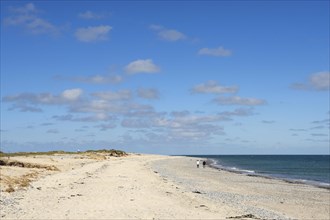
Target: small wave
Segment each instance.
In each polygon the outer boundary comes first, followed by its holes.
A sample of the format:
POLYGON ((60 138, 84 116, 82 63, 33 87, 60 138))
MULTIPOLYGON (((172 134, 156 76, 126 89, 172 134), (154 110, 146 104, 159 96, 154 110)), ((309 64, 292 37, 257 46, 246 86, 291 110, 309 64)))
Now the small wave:
POLYGON ((255 173, 255 171, 251 170, 240 170, 246 173, 255 173))
POLYGON ((212 167, 219 169, 223 169, 223 170, 235 172, 242 173, 255 173, 255 171, 253 170, 240 169, 236 167, 229 167, 223 166, 220 164, 219 164, 217 160, 209 159, 208 158, 209 163, 208 164, 212 167))
POLYGON ((250 174, 253 173, 254 175, 255 171, 253 170, 240 169, 236 167, 224 167, 225 170, 227 170, 241 173, 246 174, 246 173, 250 174))
POLYGON ((218 165, 219 167, 218 161, 213 159, 207 159, 207 164, 210 166, 217 168, 218 165))
POLYGON ((283 178, 279 178, 281 179, 285 181, 285 182, 299 184, 305 184, 315 186, 321 188, 329 189, 330 191, 330 183, 319 182, 310 180, 300 179, 295 179, 283 178))

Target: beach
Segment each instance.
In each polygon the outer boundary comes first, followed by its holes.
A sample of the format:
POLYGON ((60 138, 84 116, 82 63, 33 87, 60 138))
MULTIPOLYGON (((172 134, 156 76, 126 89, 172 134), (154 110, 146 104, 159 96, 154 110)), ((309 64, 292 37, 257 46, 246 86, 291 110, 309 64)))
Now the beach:
POLYGON ((56 155, 22 156, 8 159, 26 163, 43 165, 33 167, 1 166, 1 176, 0 219, 7 219, 318 219, 330 219, 330 190, 304 184, 291 183, 274 179, 251 176, 215 169, 209 166, 196 168, 196 158, 179 156, 170 156, 139 154, 132 154, 122 157, 112 157, 107 155, 60 154, 56 155), (18 180, 23 178, 30 180, 21 183, 18 180))

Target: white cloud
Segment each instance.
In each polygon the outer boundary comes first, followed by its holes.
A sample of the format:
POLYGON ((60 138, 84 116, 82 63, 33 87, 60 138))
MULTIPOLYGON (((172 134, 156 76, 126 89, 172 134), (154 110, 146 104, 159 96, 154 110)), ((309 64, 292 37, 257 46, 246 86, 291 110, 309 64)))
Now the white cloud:
POLYGON ((156 65, 155 65, 151 59, 141 60, 137 60, 130 63, 125 67, 125 72, 129 74, 145 73, 156 73, 160 71, 160 68, 156 65))
POLYGON ((34 4, 32 3, 27 3, 25 6, 21 7, 10 7, 10 11, 17 13, 20 13, 25 14, 37 12, 37 10, 34 4))
POLYGON ((80 98, 83 92, 83 90, 79 89, 68 89, 70 90, 65 90, 59 95, 55 95, 48 93, 41 93, 37 94, 29 93, 23 93, 16 95, 8 96, 4 96, 1 101, 8 102, 12 102, 13 104, 11 108, 9 110, 19 109, 21 111, 39 112, 43 111, 35 106, 40 105, 69 105, 73 103, 80 102, 80 98))
POLYGON ((91 42, 107 40, 108 38, 108 34, 112 28, 111 26, 107 25, 101 25, 99 26, 92 26, 85 28, 78 28, 75 33, 76 38, 80 41, 83 42, 91 42))
POLYGON ((17 109, 21 112, 42 112, 44 111, 40 108, 34 106, 30 106, 26 103, 19 102, 15 103, 7 110, 13 110, 17 109))
POLYGON ((176 139, 183 140, 181 139, 200 140, 204 139, 206 140, 210 139, 212 135, 222 135, 226 134, 223 131, 223 127, 215 125, 207 124, 203 124, 205 125, 200 125, 182 128, 177 128, 170 130, 169 134, 169 138, 170 137, 175 140, 176 139))
POLYGON ((213 98, 213 103, 214 102, 220 105, 244 105, 251 106, 262 105, 266 104, 266 101, 261 99, 251 98, 243 98, 238 96, 224 97, 220 96, 222 97, 218 97, 214 99, 213 98))
POLYGON ((163 30, 159 32, 158 35, 161 38, 168 41, 176 41, 185 39, 187 37, 184 34, 176 30, 163 30))
POLYGON ((195 115, 188 111, 175 111, 168 114, 160 113, 149 111, 143 111, 140 113, 126 115, 131 118, 124 118, 120 125, 126 128, 137 129, 145 128, 149 130, 141 131, 149 141, 151 140, 173 141, 184 141, 187 143, 198 141, 207 141, 214 136, 220 135, 224 135, 224 128, 218 124, 221 122, 231 120, 231 116, 252 116, 251 109, 237 109, 232 112, 223 112, 211 115, 195 115), (157 139, 157 137, 167 137, 165 138, 157 139), (150 137, 150 130, 152 130, 152 134, 150 137))
POLYGON ((152 126, 155 127, 165 128, 164 133, 169 139, 176 140, 183 140, 187 141, 196 140, 208 139, 214 135, 224 135, 223 127, 213 123, 225 120, 221 115, 212 115, 202 116, 192 115, 188 112, 182 112, 182 113, 171 115, 174 116, 172 119, 163 117, 160 117, 152 119, 152 126))
POLYGON ((150 25, 150 29, 154 30, 161 39, 168 41, 173 41, 183 40, 187 38, 184 34, 176 30, 172 29, 168 29, 159 25, 150 25))
POLYGON ((325 72, 320 72, 312 74, 310 76, 307 82, 305 83, 293 83, 291 86, 291 88, 299 90, 309 90, 324 91, 328 91, 330 88, 330 72, 324 71, 325 72))
POLYGON ((92 93, 92 96, 103 99, 104 100, 112 100, 110 101, 119 100, 128 100, 132 98, 132 94, 130 90, 121 90, 117 92, 108 91, 106 92, 100 92, 92 93))
POLYGON ((27 28, 34 34, 51 33, 55 33, 57 31, 55 26, 50 23, 47 21, 40 18, 36 18, 26 24, 26 28, 27 28))
POLYGON ((76 81, 79 81, 87 83, 98 84, 109 84, 107 83, 113 84, 117 84, 123 81, 123 77, 119 75, 105 75, 107 76, 99 75, 95 75, 87 77, 82 77, 76 78, 76 81))
POLYGON ((159 97, 159 91, 156 89, 145 89, 141 88, 137 90, 138 96, 142 98, 149 99, 158 99, 159 97))
POLYGON ((209 115, 203 116, 187 114, 182 114, 180 117, 180 114, 176 114, 173 119, 167 121, 171 123, 167 124, 171 127, 183 127, 189 125, 209 123, 217 122, 227 120, 221 115, 209 115))
POLYGON ((159 25, 150 25, 149 28, 155 31, 159 31, 163 29, 163 27, 159 25))
POLYGON ((143 117, 150 118, 162 117, 167 114, 165 113, 167 112, 157 112, 152 108, 147 108, 143 109, 139 109, 132 111, 126 113, 125 116, 128 117, 134 117, 145 118, 143 117))
POLYGON ((211 93, 215 94, 230 93, 235 93, 238 91, 238 87, 237 86, 233 86, 229 87, 221 86, 215 81, 208 81, 208 82, 197 85, 192 88, 192 93, 211 93))
POLYGON ((317 90, 329 90, 330 86, 330 72, 320 72, 311 75, 309 81, 313 88, 317 90))
POLYGON ((79 18, 90 20, 93 19, 101 19, 105 17, 105 15, 104 14, 100 14, 87 10, 86 12, 80 13, 78 15, 79 18))
POLYGON ((54 25, 48 21, 44 19, 39 16, 39 12, 33 3, 29 3, 22 7, 11 7, 10 10, 11 14, 10 16, 5 18, 4 20, 4 24, 8 26, 14 26, 23 27, 28 32, 32 34, 58 34, 59 32, 59 28, 58 28, 54 25))
POLYGON ((203 48, 198 51, 198 54, 201 55, 218 56, 223 56, 221 57, 230 56, 232 55, 232 51, 227 49, 225 49, 221 46, 217 48, 203 48))
POLYGON ((243 117, 250 116, 254 115, 253 108, 239 108, 232 111, 227 111, 219 113, 219 115, 223 116, 224 117, 238 116, 243 117))
POLYGON ((81 89, 69 89, 71 90, 66 90, 62 92, 61 96, 65 99, 72 101, 79 99, 83 92, 81 89))
POLYGON ((97 74, 97 75, 84 76, 68 77, 63 76, 59 75, 54 76, 54 79, 59 80, 66 80, 70 81, 86 83, 91 84, 117 84, 121 83, 124 79, 123 76, 119 75, 109 75, 111 74, 105 75, 101 75, 97 74))
MULTIPOLYGON (((136 112, 137 111, 144 111, 153 110, 152 106, 135 103, 131 101, 126 99, 119 99, 119 96, 118 99, 113 100, 99 99, 86 100, 69 106, 71 112, 88 113, 111 113, 119 115, 124 115, 136 112)), ((107 98, 115 98, 108 94, 97 94, 96 96, 101 95, 99 96, 104 96, 107 98), (109 97, 106 96, 109 95, 109 97)))
POLYGON ((75 116, 71 114, 63 115, 56 115, 52 117, 55 119, 60 121, 64 121, 81 122, 90 122, 107 121, 114 120, 114 118, 106 113, 95 113, 89 116, 81 117, 75 117, 75 116))
MULTIPOLYGON (((246 116, 252 115, 251 109, 237 109, 231 112, 222 112, 214 114, 198 113, 194 113, 187 111, 174 111, 170 113, 162 112, 156 112, 152 106, 134 103, 132 99, 132 92, 128 90, 94 92, 82 98, 83 92, 80 88, 65 90, 58 94, 44 93, 36 94, 26 93, 13 96, 6 96, 3 100, 14 104, 18 104, 22 103, 28 106, 42 106, 57 105, 66 107, 67 112, 62 115, 56 115, 51 118, 55 121, 60 121, 89 123, 93 123, 93 129, 97 128, 104 131, 120 126, 123 128, 130 128, 128 130, 145 128, 144 132, 140 133, 142 138, 151 139, 156 141, 155 137, 167 137, 161 141, 176 141, 188 143, 207 142, 215 136, 224 135, 224 129, 220 122, 231 120, 235 117, 246 116)), ((144 98, 155 98, 159 91, 152 89, 140 89, 140 96, 144 96, 144 98)))
POLYGON ((78 121, 84 121, 107 120, 101 117, 103 115, 112 114, 117 116, 130 117, 144 117, 144 115, 152 116, 153 115, 160 115, 155 113, 152 106, 133 102, 132 97, 132 92, 129 90, 120 90, 115 92, 109 91, 92 93, 88 96, 82 98, 83 91, 80 89, 71 89, 69 90, 65 90, 58 95, 50 94, 52 93, 41 93, 37 94, 31 93, 25 93, 3 97, 1 101, 13 104, 9 108, 9 110, 16 110, 24 112, 42 112, 42 108, 38 107, 53 106, 66 106, 69 113, 86 113, 93 114, 93 117, 78 117, 78 118, 71 115, 67 115, 64 117, 58 118, 59 120, 78 121))
POLYGON ((138 119, 124 119, 121 124, 121 126, 128 128, 149 128, 151 124, 150 121, 146 120, 138 119))

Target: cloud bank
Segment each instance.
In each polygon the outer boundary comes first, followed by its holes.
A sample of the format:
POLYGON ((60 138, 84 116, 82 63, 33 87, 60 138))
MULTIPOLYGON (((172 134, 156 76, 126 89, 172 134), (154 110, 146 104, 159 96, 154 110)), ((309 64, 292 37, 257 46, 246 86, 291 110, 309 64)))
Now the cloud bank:
POLYGON ((205 83, 200 84, 193 87, 191 90, 192 93, 207 93, 216 94, 231 93, 235 93, 237 92, 239 88, 236 86, 225 87, 220 85, 215 81, 210 80, 205 83))
POLYGON ((265 100, 253 98, 244 98, 237 96, 234 96, 230 97, 218 97, 214 99, 213 100, 214 103, 221 105, 243 105, 250 106, 265 105, 267 102, 265 100))
POLYGON ((85 28, 78 28, 75 33, 75 36, 79 41, 87 43, 89 42, 104 41, 108 39, 108 35, 112 28, 111 26, 107 25, 101 25, 99 26, 92 26, 85 28))
POLYGON ((40 12, 35 6, 33 3, 27 3, 27 4, 21 7, 11 7, 10 10, 10 16, 5 18, 4 20, 4 24, 8 26, 15 26, 24 28, 28 33, 39 35, 37 34, 49 34, 51 35, 58 34, 60 29, 53 24, 40 16, 40 12))
POLYGON ((159 99, 159 91, 156 89, 150 88, 152 89, 145 89, 141 88, 137 90, 138 97, 151 100, 154 99, 159 99))

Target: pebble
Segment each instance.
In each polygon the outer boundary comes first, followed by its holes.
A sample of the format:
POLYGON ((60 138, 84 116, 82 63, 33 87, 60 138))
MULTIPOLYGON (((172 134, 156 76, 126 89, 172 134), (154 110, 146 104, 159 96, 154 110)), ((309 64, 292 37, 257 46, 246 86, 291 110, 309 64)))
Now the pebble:
MULTIPOLYGON (((246 205, 250 202, 257 201, 269 199, 271 198, 263 198, 259 196, 253 195, 249 195, 249 196, 232 193, 219 191, 210 191, 206 188, 201 188, 204 190, 200 190, 201 186, 195 179, 180 175, 180 174, 175 172, 175 169, 168 169, 168 161, 157 161, 152 164, 152 167, 155 173, 157 172, 162 178, 168 178, 165 180, 171 181, 179 185, 184 186, 182 188, 187 192, 191 192, 199 194, 202 194, 202 196, 214 201, 214 202, 219 203, 225 204, 235 208, 239 207, 243 212, 243 213, 247 213, 246 216, 249 215, 253 216, 256 219, 266 219, 285 220, 290 219, 285 215, 261 208, 259 208, 253 205, 246 205)), ((183 164, 176 164, 179 165, 185 165, 183 164)))

